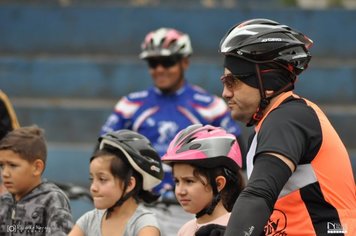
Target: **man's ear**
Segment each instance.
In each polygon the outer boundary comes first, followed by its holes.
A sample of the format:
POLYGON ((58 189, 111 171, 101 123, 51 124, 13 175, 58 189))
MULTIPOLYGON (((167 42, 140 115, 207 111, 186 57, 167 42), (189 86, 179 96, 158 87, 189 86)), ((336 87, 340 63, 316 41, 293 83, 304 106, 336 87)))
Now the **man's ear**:
POLYGON ((37 159, 33 162, 32 167, 33 165, 33 172, 32 172, 34 176, 41 176, 43 172, 45 167, 44 163, 41 159, 37 159))
POLYGON ((225 187, 226 183, 226 178, 223 176, 217 176, 215 180, 216 182, 217 188, 219 192, 225 187))
POLYGON ((136 178, 132 176, 131 175, 130 180, 127 187, 126 192, 127 193, 131 191, 135 188, 136 184, 136 178))

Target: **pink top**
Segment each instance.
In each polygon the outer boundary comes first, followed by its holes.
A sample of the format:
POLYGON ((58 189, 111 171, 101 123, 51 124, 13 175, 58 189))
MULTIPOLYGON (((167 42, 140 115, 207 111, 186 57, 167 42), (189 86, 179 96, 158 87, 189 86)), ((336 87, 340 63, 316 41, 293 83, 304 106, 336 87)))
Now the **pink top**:
POLYGON ((231 213, 226 213, 228 214, 223 215, 216 219, 212 221, 202 224, 198 224, 196 221, 196 219, 193 219, 189 221, 182 226, 178 232, 177 236, 194 236, 196 231, 201 227, 208 224, 217 224, 225 226, 227 225, 231 213))

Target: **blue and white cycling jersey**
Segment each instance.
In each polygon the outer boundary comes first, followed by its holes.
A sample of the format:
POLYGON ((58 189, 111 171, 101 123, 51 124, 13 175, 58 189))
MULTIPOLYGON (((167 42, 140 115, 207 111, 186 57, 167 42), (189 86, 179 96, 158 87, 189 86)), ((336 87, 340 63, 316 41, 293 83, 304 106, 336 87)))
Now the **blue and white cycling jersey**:
MULTIPOLYGON (((214 95, 208 93, 204 90, 196 85, 192 85, 186 82, 184 86, 174 94, 162 94, 159 89, 152 87, 146 90, 131 93, 125 96, 118 101, 113 112, 102 127, 101 134, 116 130, 125 129, 129 129, 137 132, 147 137, 161 156, 165 154, 170 142, 179 131, 192 124, 200 123, 204 125, 209 124, 224 128, 229 132, 234 134, 238 137, 241 133, 241 129, 236 122, 232 120, 230 113, 224 100, 214 95)), ((159 191, 164 185, 165 188, 174 186, 170 168, 165 165, 165 176, 163 182, 154 190, 159 191)))

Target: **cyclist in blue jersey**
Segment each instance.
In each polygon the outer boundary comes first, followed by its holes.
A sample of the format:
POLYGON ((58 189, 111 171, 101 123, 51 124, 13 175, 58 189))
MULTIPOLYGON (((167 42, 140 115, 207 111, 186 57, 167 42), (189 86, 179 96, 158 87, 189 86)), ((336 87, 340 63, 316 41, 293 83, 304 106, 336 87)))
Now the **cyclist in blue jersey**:
MULTIPOLYGON (((216 96, 209 93, 203 89, 188 82, 185 77, 185 71, 189 68, 190 57, 192 53, 192 48, 189 36, 175 29, 169 28, 160 28, 147 34, 142 44, 142 51, 139 57, 147 62, 149 71, 153 81, 153 86, 145 90, 131 93, 121 98, 116 105, 114 111, 108 118, 101 130, 101 135, 115 130, 128 129, 135 131, 147 137, 161 156, 166 152, 170 142, 179 131, 192 124, 200 123, 204 125, 209 124, 216 126, 220 126, 239 137, 241 132, 239 126, 231 117, 224 100, 216 96)), ((164 199, 175 198, 174 194, 172 190, 174 185, 170 167, 165 164, 165 176, 162 184, 155 188, 155 192, 163 194, 164 199)))

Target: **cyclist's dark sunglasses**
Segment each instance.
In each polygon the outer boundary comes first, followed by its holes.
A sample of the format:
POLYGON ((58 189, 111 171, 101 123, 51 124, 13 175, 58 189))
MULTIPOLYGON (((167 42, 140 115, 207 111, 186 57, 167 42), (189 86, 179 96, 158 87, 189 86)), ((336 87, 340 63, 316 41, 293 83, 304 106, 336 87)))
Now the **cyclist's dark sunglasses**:
POLYGON ((157 68, 158 65, 160 65, 164 67, 165 68, 169 68, 177 64, 181 59, 181 57, 177 57, 172 56, 168 57, 163 57, 151 58, 147 59, 148 66, 153 69, 157 68))

